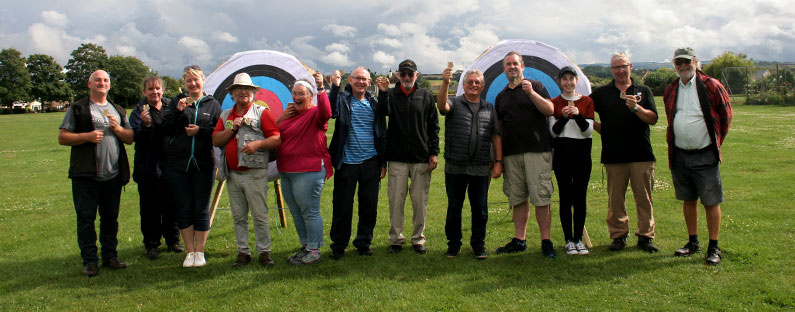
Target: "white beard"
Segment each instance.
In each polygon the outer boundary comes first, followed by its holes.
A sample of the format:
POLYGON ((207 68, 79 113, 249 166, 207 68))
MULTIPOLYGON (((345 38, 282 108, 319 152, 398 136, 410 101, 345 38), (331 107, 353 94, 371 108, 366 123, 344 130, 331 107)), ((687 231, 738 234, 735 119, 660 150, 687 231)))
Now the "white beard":
POLYGON ((406 82, 401 82, 401 86, 406 90, 407 90, 407 91, 412 89, 414 85, 414 82, 413 82, 409 84, 405 83, 406 82))

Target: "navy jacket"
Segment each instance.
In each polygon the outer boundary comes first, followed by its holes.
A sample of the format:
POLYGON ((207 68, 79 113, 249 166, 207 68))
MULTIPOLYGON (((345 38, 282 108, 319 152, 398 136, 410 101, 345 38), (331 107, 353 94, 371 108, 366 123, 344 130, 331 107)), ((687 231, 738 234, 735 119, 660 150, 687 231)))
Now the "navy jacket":
MULTIPOLYGON (((332 112, 332 116, 335 120, 335 128, 329 148, 333 167, 338 170, 342 164, 344 149, 348 139, 351 123, 351 106, 352 90, 349 84, 342 93, 339 86, 332 86, 329 98, 332 112)), ((385 114, 378 111, 377 101, 369 92, 365 92, 365 97, 370 103, 374 110, 375 115, 374 124, 374 139, 376 151, 380 166, 385 168, 386 164, 384 156, 386 141, 386 121, 385 114)))
POLYGON ((163 97, 161 99, 161 111, 152 107, 149 111, 151 122, 149 127, 144 125, 140 116, 143 110, 143 105, 147 103, 145 98, 141 99, 133 110, 129 117, 130 125, 134 132, 135 150, 134 159, 133 180, 137 182, 155 180, 161 177, 165 168, 166 154, 166 149, 168 142, 168 137, 164 134, 162 125, 165 110, 171 103, 170 99, 163 97))

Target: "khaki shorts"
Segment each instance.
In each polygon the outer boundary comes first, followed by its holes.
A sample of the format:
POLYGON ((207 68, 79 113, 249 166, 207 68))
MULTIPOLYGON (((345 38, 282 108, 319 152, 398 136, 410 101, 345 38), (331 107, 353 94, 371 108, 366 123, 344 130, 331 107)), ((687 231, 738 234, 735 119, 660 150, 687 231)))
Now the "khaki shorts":
POLYGON ((529 200, 533 206, 548 206, 554 189, 552 182, 552 167, 551 162, 552 156, 552 152, 535 153, 530 152, 526 153, 518 154, 503 157, 504 172, 503 191, 508 198, 511 206, 517 205, 529 200))

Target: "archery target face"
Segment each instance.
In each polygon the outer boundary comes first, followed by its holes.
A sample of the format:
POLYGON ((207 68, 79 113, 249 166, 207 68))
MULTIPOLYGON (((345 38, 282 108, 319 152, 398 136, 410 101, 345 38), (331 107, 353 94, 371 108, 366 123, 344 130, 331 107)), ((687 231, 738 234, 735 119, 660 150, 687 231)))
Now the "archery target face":
POLYGON ((314 79, 305 68, 295 57, 280 52, 260 50, 262 51, 250 51, 237 53, 221 65, 208 77, 205 86, 205 92, 211 93, 221 104, 223 110, 234 107, 234 101, 226 89, 234 82, 235 75, 245 72, 250 75, 253 83, 261 88, 254 95, 254 104, 266 106, 277 119, 292 100, 289 86, 299 79, 307 79, 314 83, 314 79))
POLYGON ((457 94, 462 96, 465 76, 467 70, 476 69, 481 70, 484 74, 484 87, 480 97, 494 104, 497 95, 507 86, 508 80, 504 73, 503 58, 511 51, 520 52, 525 68, 523 74, 525 78, 536 80, 541 82, 548 92, 551 98, 557 97, 562 92, 555 79, 560 69, 565 66, 571 66, 578 72, 576 91, 584 95, 591 94, 590 83, 577 65, 572 62, 558 49, 539 42, 528 40, 504 40, 487 51, 465 70, 460 79, 457 94))

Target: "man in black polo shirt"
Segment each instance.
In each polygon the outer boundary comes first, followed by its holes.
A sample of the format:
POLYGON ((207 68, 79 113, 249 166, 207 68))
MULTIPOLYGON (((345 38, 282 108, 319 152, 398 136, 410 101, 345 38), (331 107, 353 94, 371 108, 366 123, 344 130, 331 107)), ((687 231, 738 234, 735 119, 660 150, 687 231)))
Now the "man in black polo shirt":
POLYGON ((504 160, 505 176, 503 184, 503 191, 508 197, 513 210, 513 219, 516 237, 503 247, 497 248, 496 253, 520 252, 526 250, 526 228, 529 217, 529 200, 535 207, 535 212, 542 240, 542 252, 549 257, 556 256, 550 236, 551 215, 550 210, 550 200, 553 192, 551 158, 552 158, 551 136, 547 118, 553 114, 554 108, 547 91, 540 82, 523 78, 524 68, 522 57, 518 52, 511 51, 504 58, 504 71, 510 83, 496 97, 495 104, 502 141, 504 160))
POLYGON ((636 84, 631 78, 632 65, 628 56, 622 53, 616 53, 611 58, 611 69, 614 79, 608 84, 598 88, 590 95, 594 102, 594 109, 599 115, 601 123, 594 123, 594 129, 601 134, 602 146, 601 162, 605 165, 609 200, 607 222, 610 237, 613 241, 609 248, 613 251, 624 249, 629 231, 629 220, 625 207, 625 194, 629 181, 636 204, 638 229, 635 233, 638 238, 638 248, 648 252, 655 252, 659 249, 652 243, 655 225, 653 216, 652 193, 654 178, 655 158, 649 139, 650 130, 649 125, 655 125, 658 119, 656 108, 651 90, 646 86, 636 84))

